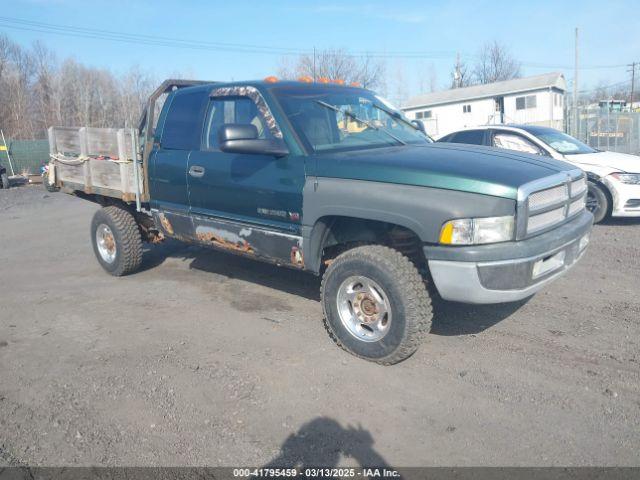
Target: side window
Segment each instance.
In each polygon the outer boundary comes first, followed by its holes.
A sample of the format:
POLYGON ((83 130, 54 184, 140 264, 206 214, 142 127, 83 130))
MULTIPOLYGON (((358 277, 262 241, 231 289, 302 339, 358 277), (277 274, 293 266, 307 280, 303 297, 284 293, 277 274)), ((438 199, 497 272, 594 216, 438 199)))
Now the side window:
POLYGON ((493 146, 499 148, 540 155, 544 155, 544 153, 541 149, 525 138, 517 134, 503 133, 496 133, 493 138, 493 146))
POLYGON ((484 130, 467 130, 456 133, 451 139, 450 137, 449 142, 458 143, 480 145, 484 145, 484 130))
POLYGON ((162 148, 166 149, 187 150, 198 149, 200 144, 202 129, 202 123, 207 102, 207 92, 196 91, 198 92, 176 93, 171 102, 164 124, 161 141, 162 148))
POLYGON ((233 97, 220 97, 214 98, 210 101, 205 125, 205 134, 204 149, 209 150, 218 150, 218 132, 220 127, 225 124, 252 124, 258 129, 258 138, 263 139, 273 138, 272 134, 268 128, 264 119, 257 106, 251 98, 239 96, 233 97))
POLYGON ((526 96, 516 97, 516 110, 521 110, 533 108, 536 108, 537 104, 537 99, 536 95, 528 95, 526 96))

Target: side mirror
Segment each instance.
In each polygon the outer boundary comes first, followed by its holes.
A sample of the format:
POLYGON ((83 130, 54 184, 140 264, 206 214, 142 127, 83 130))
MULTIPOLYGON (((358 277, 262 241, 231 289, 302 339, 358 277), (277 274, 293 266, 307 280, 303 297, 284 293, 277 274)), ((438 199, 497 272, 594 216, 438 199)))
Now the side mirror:
POLYGON ((420 131, 424 134, 427 135, 426 129, 423 122, 420 120, 419 120, 413 119, 415 120, 411 120, 411 123, 420 131))
POLYGON ((280 157, 288 155, 289 151, 282 139, 258 139, 258 129, 253 124, 226 124, 219 127, 218 134, 219 147, 221 151, 229 153, 259 154, 280 157))

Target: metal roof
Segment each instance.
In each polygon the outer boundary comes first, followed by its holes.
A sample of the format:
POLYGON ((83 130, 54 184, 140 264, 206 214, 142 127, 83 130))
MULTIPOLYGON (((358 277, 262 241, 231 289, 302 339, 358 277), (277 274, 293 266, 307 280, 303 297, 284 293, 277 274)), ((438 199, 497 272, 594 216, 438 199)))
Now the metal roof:
POLYGON ((551 88, 555 88, 566 92, 566 82, 563 75, 557 72, 497 82, 489 84, 479 85, 436 92, 425 94, 410 98, 402 108, 404 110, 465 101, 497 96, 551 88))

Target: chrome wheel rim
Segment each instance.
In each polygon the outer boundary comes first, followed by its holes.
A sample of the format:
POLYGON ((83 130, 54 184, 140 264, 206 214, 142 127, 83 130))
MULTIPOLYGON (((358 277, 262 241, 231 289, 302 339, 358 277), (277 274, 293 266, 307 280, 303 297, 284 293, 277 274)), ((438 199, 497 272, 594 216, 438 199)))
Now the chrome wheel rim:
POLYGON ((116 246, 115 238, 109 226, 101 223, 96 230, 96 245, 101 258, 107 263, 113 263, 115 260, 117 251, 116 246))
POLYGON ((337 292, 337 306, 338 314, 343 325, 350 334, 359 340, 367 342, 376 342, 383 338, 388 332, 391 324, 392 314, 388 296, 384 290, 374 281, 364 276, 351 276, 342 282, 337 292))

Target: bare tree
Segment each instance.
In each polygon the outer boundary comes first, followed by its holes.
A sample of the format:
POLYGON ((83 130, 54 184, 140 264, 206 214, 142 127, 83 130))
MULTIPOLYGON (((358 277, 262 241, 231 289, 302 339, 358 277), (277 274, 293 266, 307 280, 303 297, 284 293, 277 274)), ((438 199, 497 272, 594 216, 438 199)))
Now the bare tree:
POLYGON ((495 41, 487 43, 483 46, 478 55, 478 59, 473 72, 476 82, 480 84, 485 84, 521 77, 521 67, 519 62, 512 56, 507 47, 495 41))
POLYGON ((302 77, 309 77, 317 79, 324 78, 331 80, 342 80, 348 83, 356 83, 366 88, 375 88, 382 84, 384 73, 384 63, 369 56, 352 56, 342 49, 330 49, 319 51, 314 54, 302 54, 292 62, 288 60, 282 60, 277 72, 280 77, 286 79, 296 79, 302 77))
POLYGON ((38 41, 33 46, 32 53, 34 64, 34 72, 35 76, 32 88, 32 97, 35 120, 34 122, 36 130, 43 130, 47 128, 51 125, 60 123, 59 109, 57 103, 59 98, 56 94, 56 59, 54 54, 42 43, 38 41))
POLYGON ((136 127, 141 113, 146 103, 148 97, 153 90, 156 83, 152 77, 142 70, 138 65, 131 68, 121 81, 120 86, 120 109, 123 115, 123 125, 126 127, 136 127))
POLYGON ((54 125, 107 127, 135 126, 147 97, 157 82, 139 67, 133 68, 123 76, 115 76, 109 71, 87 67, 71 59, 59 63, 54 54, 43 43, 37 42, 29 50, 13 42, 5 35, 0 34, 0 113, 0 126, 9 138, 19 139, 44 138, 48 127, 54 125))

